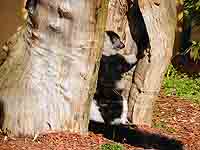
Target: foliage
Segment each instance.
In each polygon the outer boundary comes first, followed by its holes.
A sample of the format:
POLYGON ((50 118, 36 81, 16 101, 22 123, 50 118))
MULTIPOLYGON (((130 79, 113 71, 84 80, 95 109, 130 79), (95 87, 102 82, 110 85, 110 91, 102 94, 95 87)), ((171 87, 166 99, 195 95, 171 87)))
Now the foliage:
MULTIPOLYGON (((189 21, 186 19, 191 18, 188 20, 192 19, 192 26, 199 25, 200 25, 200 21, 199 23, 200 17, 200 0, 184 0, 184 16, 187 21, 189 21)), ((200 42, 194 41, 192 41, 192 44, 186 51, 190 52, 190 56, 195 60, 193 61, 197 61, 200 60, 200 42)))
POLYGON ((200 15, 200 0, 184 0, 184 13, 187 17, 188 15, 192 17, 193 17, 197 15, 200 15))
POLYGON ((183 73, 179 73, 172 65, 169 65, 167 72, 164 79, 163 84, 165 94, 169 96, 174 95, 189 99, 190 99, 195 102, 200 104, 200 77, 199 75, 189 76, 183 73))
POLYGON ((189 49, 191 58, 193 58, 196 63, 199 59, 200 61, 200 41, 196 42, 197 41, 193 41, 192 44, 191 48, 190 46, 189 49))
POLYGON ((101 145, 101 150, 125 150, 123 146, 118 144, 105 144, 101 145))

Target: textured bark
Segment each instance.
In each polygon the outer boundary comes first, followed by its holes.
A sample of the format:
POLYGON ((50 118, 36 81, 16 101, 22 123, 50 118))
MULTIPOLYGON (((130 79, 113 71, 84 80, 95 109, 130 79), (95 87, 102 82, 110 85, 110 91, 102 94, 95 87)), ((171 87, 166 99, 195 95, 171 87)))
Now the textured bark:
POLYGON ((17 32, 18 27, 22 25, 23 23, 23 21, 22 16, 25 14, 21 10, 24 0, 19 0, 11 1, 3 0, 1 1, 0 10, 1 10, 0 17, 0 47, 2 47, 2 46, 8 38, 12 36, 13 34, 17 32))
POLYGON ((148 59, 149 59, 147 55, 142 59, 139 62, 135 70, 134 83, 131 90, 129 102, 129 107, 132 111, 132 122, 136 124, 144 124, 151 125, 152 117, 153 104, 155 99, 159 92, 166 68, 169 63, 171 58, 175 35, 176 19, 176 4, 174 0, 161 0, 155 3, 155 1, 151 0, 139 0, 139 6, 145 21, 146 26, 149 37, 150 45, 151 49, 150 50, 151 55, 149 63, 148 59))
POLYGON ((74 132, 86 133, 88 128, 88 118, 90 101, 95 91, 97 75, 102 44, 103 42, 102 37, 106 20, 107 11, 107 0, 101 0, 101 8, 97 8, 95 0, 78 0, 74 1, 68 0, 40 0, 34 12, 30 16, 29 24, 13 37, 14 41, 13 47, 10 47, 7 59, 2 64, 0 70, 0 118, 0 127, 10 132, 15 135, 32 135, 50 130, 68 130, 74 132))
POLYGON ((167 1, 163 0, 119 0, 110 0, 109 5, 109 10, 107 24, 107 29, 113 30, 119 34, 124 41, 126 46, 121 52, 123 56, 130 59, 134 59, 134 55, 137 55, 137 58, 140 59, 136 67, 135 72, 133 68, 133 70, 124 75, 124 79, 120 82, 124 88, 123 93, 124 97, 129 100, 129 118, 133 123, 138 124, 144 124, 151 125, 151 120, 153 108, 153 103, 156 96, 158 95, 165 70, 170 60, 172 53, 173 46, 175 33, 176 19, 176 8, 175 1, 171 0, 167 1))

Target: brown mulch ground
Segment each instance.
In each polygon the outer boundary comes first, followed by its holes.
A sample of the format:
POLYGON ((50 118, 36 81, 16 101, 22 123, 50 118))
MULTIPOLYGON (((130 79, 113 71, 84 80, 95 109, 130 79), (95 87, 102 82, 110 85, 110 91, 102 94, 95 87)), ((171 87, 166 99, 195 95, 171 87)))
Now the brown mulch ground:
POLYGON ((42 135, 38 137, 34 142, 32 138, 13 138, 0 135, 0 150, 98 150, 101 144, 112 143, 113 141, 108 139, 114 138, 116 142, 122 143, 126 148, 126 150, 141 150, 146 149, 153 150, 157 149, 162 150, 200 150, 200 106, 179 98, 173 97, 160 96, 155 106, 154 116, 153 120, 154 124, 154 128, 142 127, 132 127, 132 128, 125 126, 118 127, 114 127, 116 132, 119 135, 108 134, 108 130, 109 131, 113 130, 113 126, 109 129, 105 130, 101 125, 95 125, 95 128, 101 129, 105 132, 102 132, 100 129, 95 135, 92 131, 88 136, 81 136, 77 134, 63 133, 51 133, 47 135, 42 135), (96 134, 101 133, 103 134, 96 134))
POLYGON ((157 104, 155 110, 153 122, 158 125, 160 124, 160 130, 169 135, 172 136, 178 140, 182 141, 182 142, 185 146, 187 150, 200 150, 200 105, 194 104, 189 101, 174 97, 172 97, 160 96, 157 102, 157 104))

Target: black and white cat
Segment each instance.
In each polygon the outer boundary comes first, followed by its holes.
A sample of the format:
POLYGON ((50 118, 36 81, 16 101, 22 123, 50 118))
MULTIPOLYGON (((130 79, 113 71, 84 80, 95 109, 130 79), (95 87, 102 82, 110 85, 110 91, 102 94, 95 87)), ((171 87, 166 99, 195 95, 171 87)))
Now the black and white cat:
POLYGON ((123 89, 118 84, 122 78, 123 73, 127 72, 132 68, 134 67, 137 61, 136 56, 135 58, 131 60, 127 59, 117 51, 125 47, 123 43, 121 41, 119 35, 112 31, 106 31, 105 34, 103 52, 102 58, 101 58, 99 71, 97 85, 96 93, 95 94, 91 104, 90 115, 90 120, 107 124, 127 124, 128 120, 127 118, 128 110, 128 106, 127 101, 122 95, 122 91, 123 89))

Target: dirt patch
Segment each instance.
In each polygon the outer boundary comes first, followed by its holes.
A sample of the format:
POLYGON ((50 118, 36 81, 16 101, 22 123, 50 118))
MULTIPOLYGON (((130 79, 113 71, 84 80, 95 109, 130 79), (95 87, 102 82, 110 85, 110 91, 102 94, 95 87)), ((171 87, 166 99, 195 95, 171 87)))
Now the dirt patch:
POLYGON ((96 150, 100 149, 100 145, 107 143, 112 143, 112 139, 122 144, 126 147, 126 150, 138 150, 149 149, 153 150, 157 149, 164 150, 200 150, 200 107, 186 100, 183 100, 179 98, 173 97, 160 96, 156 102, 153 120, 154 124, 154 128, 144 127, 145 126, 140 127, 132 126, 134 127, 122 126, 112 126, 105 128, 102 124, 98 124, 91 126, 90 125, 91 129, 95 127, 98 131, 96 129, 95 134, 91 132, 86 136, 81 136, 77 134, 65 133, 64 132, 58 133, 51 133, 47 135, 40 135, 34 142, 32 138, 27 137, 25 138, 13 138, 7 137, 3 135, 0 136, 0 149, 3 150, 64 150, 96 150))

